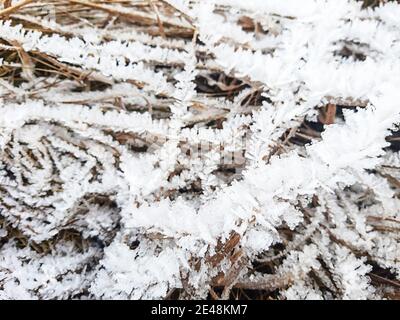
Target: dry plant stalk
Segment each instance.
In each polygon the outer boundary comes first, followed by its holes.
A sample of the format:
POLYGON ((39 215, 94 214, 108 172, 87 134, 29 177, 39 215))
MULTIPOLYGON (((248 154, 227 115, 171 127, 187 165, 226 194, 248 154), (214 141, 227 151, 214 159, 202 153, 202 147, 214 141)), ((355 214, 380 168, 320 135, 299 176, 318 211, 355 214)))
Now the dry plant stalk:
POLYGON ((77 298, 122 299, 400 299, 400 161, 399 104, 400 4, 390 1, 276 0, 181 0, 111 1, 79 0, 3 1, 0 11, 0 299, 72 299, 77 298))

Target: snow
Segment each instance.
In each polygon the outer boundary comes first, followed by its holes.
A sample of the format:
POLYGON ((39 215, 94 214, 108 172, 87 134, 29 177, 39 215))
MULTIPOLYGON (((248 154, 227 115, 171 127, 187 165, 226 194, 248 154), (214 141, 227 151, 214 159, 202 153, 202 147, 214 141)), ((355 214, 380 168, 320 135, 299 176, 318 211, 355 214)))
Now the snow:
MULTIPOLYGON (((263 277, 251 268, 249 261, 275 261, 275 274, 292 280, 279 289, 279 297, 290 299, 385 299, 385 289, 375 287, 370 281, 371 261, 400 281, 398 224, 400 220, 399 182, 400 176, 399 151, 390 147, 388 138, 400 124, 400 73, 399 4, 390 2, 373 9, 361 9, 361 2, 342 0, 247 0, 211 0, 201 1, 167 0, 178 12, 171 18, 162 12, 166 30, 180 27, 194 32, 193 37, 152 35, 150 26, 142 27, 113 20, 102 30, 92 22, 70 24, 27 15, 27 20, 52 30, 48 33, 30 30, 9 20, 0 22, 0 38, 27 55, 52 58, 69 70, 79 70, 80 75, 69 79, 56 74, 35 72, 34 77, 15 84, 5 76, 0 82, 0 299, 60 299, 83 298, 116 299, 162 299, 175 289, 184 289, 188 298, 205 298, 218 273, 227 274, 238 263, 242 263, 238 281, 263 277), (291 143, 305 121, 317 121, 320 110, 333 101, 352 101, 334 123, 324 125, 324 130, 302 144, 291 143), (247 30, 239 23, 242 16, 250 17, 255 30, 247 30), (93 90, 87 83, 94 79, 105 87, 93 90), (239 85, 238 93, 218 96, 215 91, 234 92, 235 85, 239 85), (25 246, 16 245, 16 232, 26 241, 25 246), (342 57, 344 47, 358 54, 342 57), (70 233, 80 240, 61 236, 70 233), (49 243, 49 249, 36 249, 49 243), (229 84, 226 76, 236 79, 229 84), (200 87, 213 88, 211 93, 200 87)), ((152 19, 148 11, 136 12, 136 7, 109 4, 103 8, 152 19)), ((1 57, 0 68, 27 68, 23 59, 14 65, 1 57)))

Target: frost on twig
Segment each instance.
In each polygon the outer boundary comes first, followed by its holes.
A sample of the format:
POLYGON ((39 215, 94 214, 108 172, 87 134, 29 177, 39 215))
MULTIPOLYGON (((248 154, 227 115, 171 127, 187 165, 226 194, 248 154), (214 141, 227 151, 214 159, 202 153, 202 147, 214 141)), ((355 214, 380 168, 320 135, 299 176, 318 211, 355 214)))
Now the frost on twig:
POLYGON ((377 299, 398 297, 400 284, 400 220, 399 95, 400 77, 399 4, 391 2, 372 8, 362 8, 361 2, 342 0, 253 0, 214 0, 200 1, 172 0, 143 2, 53 1, 15 1, 0 10, 0 277, 0 299, 96 298, 101 299, 209 298, 340 299, 377 299))

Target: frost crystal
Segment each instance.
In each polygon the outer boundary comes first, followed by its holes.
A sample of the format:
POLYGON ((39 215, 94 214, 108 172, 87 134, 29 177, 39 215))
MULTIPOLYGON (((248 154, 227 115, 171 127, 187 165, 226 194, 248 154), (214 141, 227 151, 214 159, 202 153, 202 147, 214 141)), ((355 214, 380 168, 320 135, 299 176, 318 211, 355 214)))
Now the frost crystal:
POLYGON ((400 158, 399 154, 400 94, 400 3, 390 2, 366 9, 359 0, 170 0, 145 2, 45 1, 40 5, 3 2, 17 8, 0 13, 0 299, 139 299, 237 297, 247 290, 259 290, 266 297, 282 299, 392 299, 400 294, 400 158))

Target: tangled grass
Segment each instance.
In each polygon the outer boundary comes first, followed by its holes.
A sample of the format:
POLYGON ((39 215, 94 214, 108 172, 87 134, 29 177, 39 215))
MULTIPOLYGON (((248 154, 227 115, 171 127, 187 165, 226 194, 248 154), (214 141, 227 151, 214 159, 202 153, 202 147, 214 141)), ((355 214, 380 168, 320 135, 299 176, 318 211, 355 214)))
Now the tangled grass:
MULTIPOLYGON (((318 84, 291 86, 284 81, 266 80, 274 65, 264 74, 252 66, 264 66, 280 49, 280 39, 287 44, 283 30, 295 31, 292 23, 297 17, 274 14, 263 20, 250 6, 246 9, 237 4, 216 4, 210 11, 216 18, 206 21, 208 6, 191 12, 180 1, 82 0, 57 1, 5 0, 0 11, 0 93, 3 118, 1 122, 0 198, 0 298, 61 298, 186 299, 190 298, 225 299, 400 299, 399 246, 400 135, 395 113, 375 114, 370 104, 381 96, 367 93, 344 95, 344 90, 313 98, 318 84), (359 149, 363 156, 332 171, 319 171, 317 157, 324 158, 318 146, 328 154, 347 139, 339 135, 360 136, 367 125, 366 140, 376 138, 376 145, 359 149), (314 159, 318 184, 303 185, 306 177, 297 177, 298 171, 312 169, 303 159, 314 159), (284 181, 280 191, 264 199, 266 184, 274 186, 274 179, 284 181), (301 107, 286 119, 279 111, 288 102, 301 107), (204 140, 208 148, 199 159, 191 159, 204 140), (270 132, 262 118, 273 118, 270 132), (332 190, 336 175, 345 177, 337 182, 338 188, 332 190), (216 155, 234 160, 223 162, 214 159, 216 155), (256 155, 250 153, 259 147, 266 152, 256 155), (213 40, 212 27, 222 36, 213 40), (337 137, 328 135, 339 127, 337 137), (269 212, 267 218, 260 217, 265 210, 269 212), (220 207, 226 214, 217 215, 220 207), (36 278, 20 275, 21 271, 36 278)), ((369 62, 367 58, 376 59, 377 80, 387 81, 385 71, 397 66, 383 64, 390 54, 377 52, 383 48, 351 39, 351 34, 337 43, 332 55, 345 65, 369 62)), ((381 0, 365 0, 357 20, 379 19, 371 9, 388 2, 381 0)), ((377 24, 390 39, 393 26, 384 28, 377 24)), ((366 72, 366 85, 373 78, 366 72)), ((344 151, 351 153, 352 145, 344 151)))

